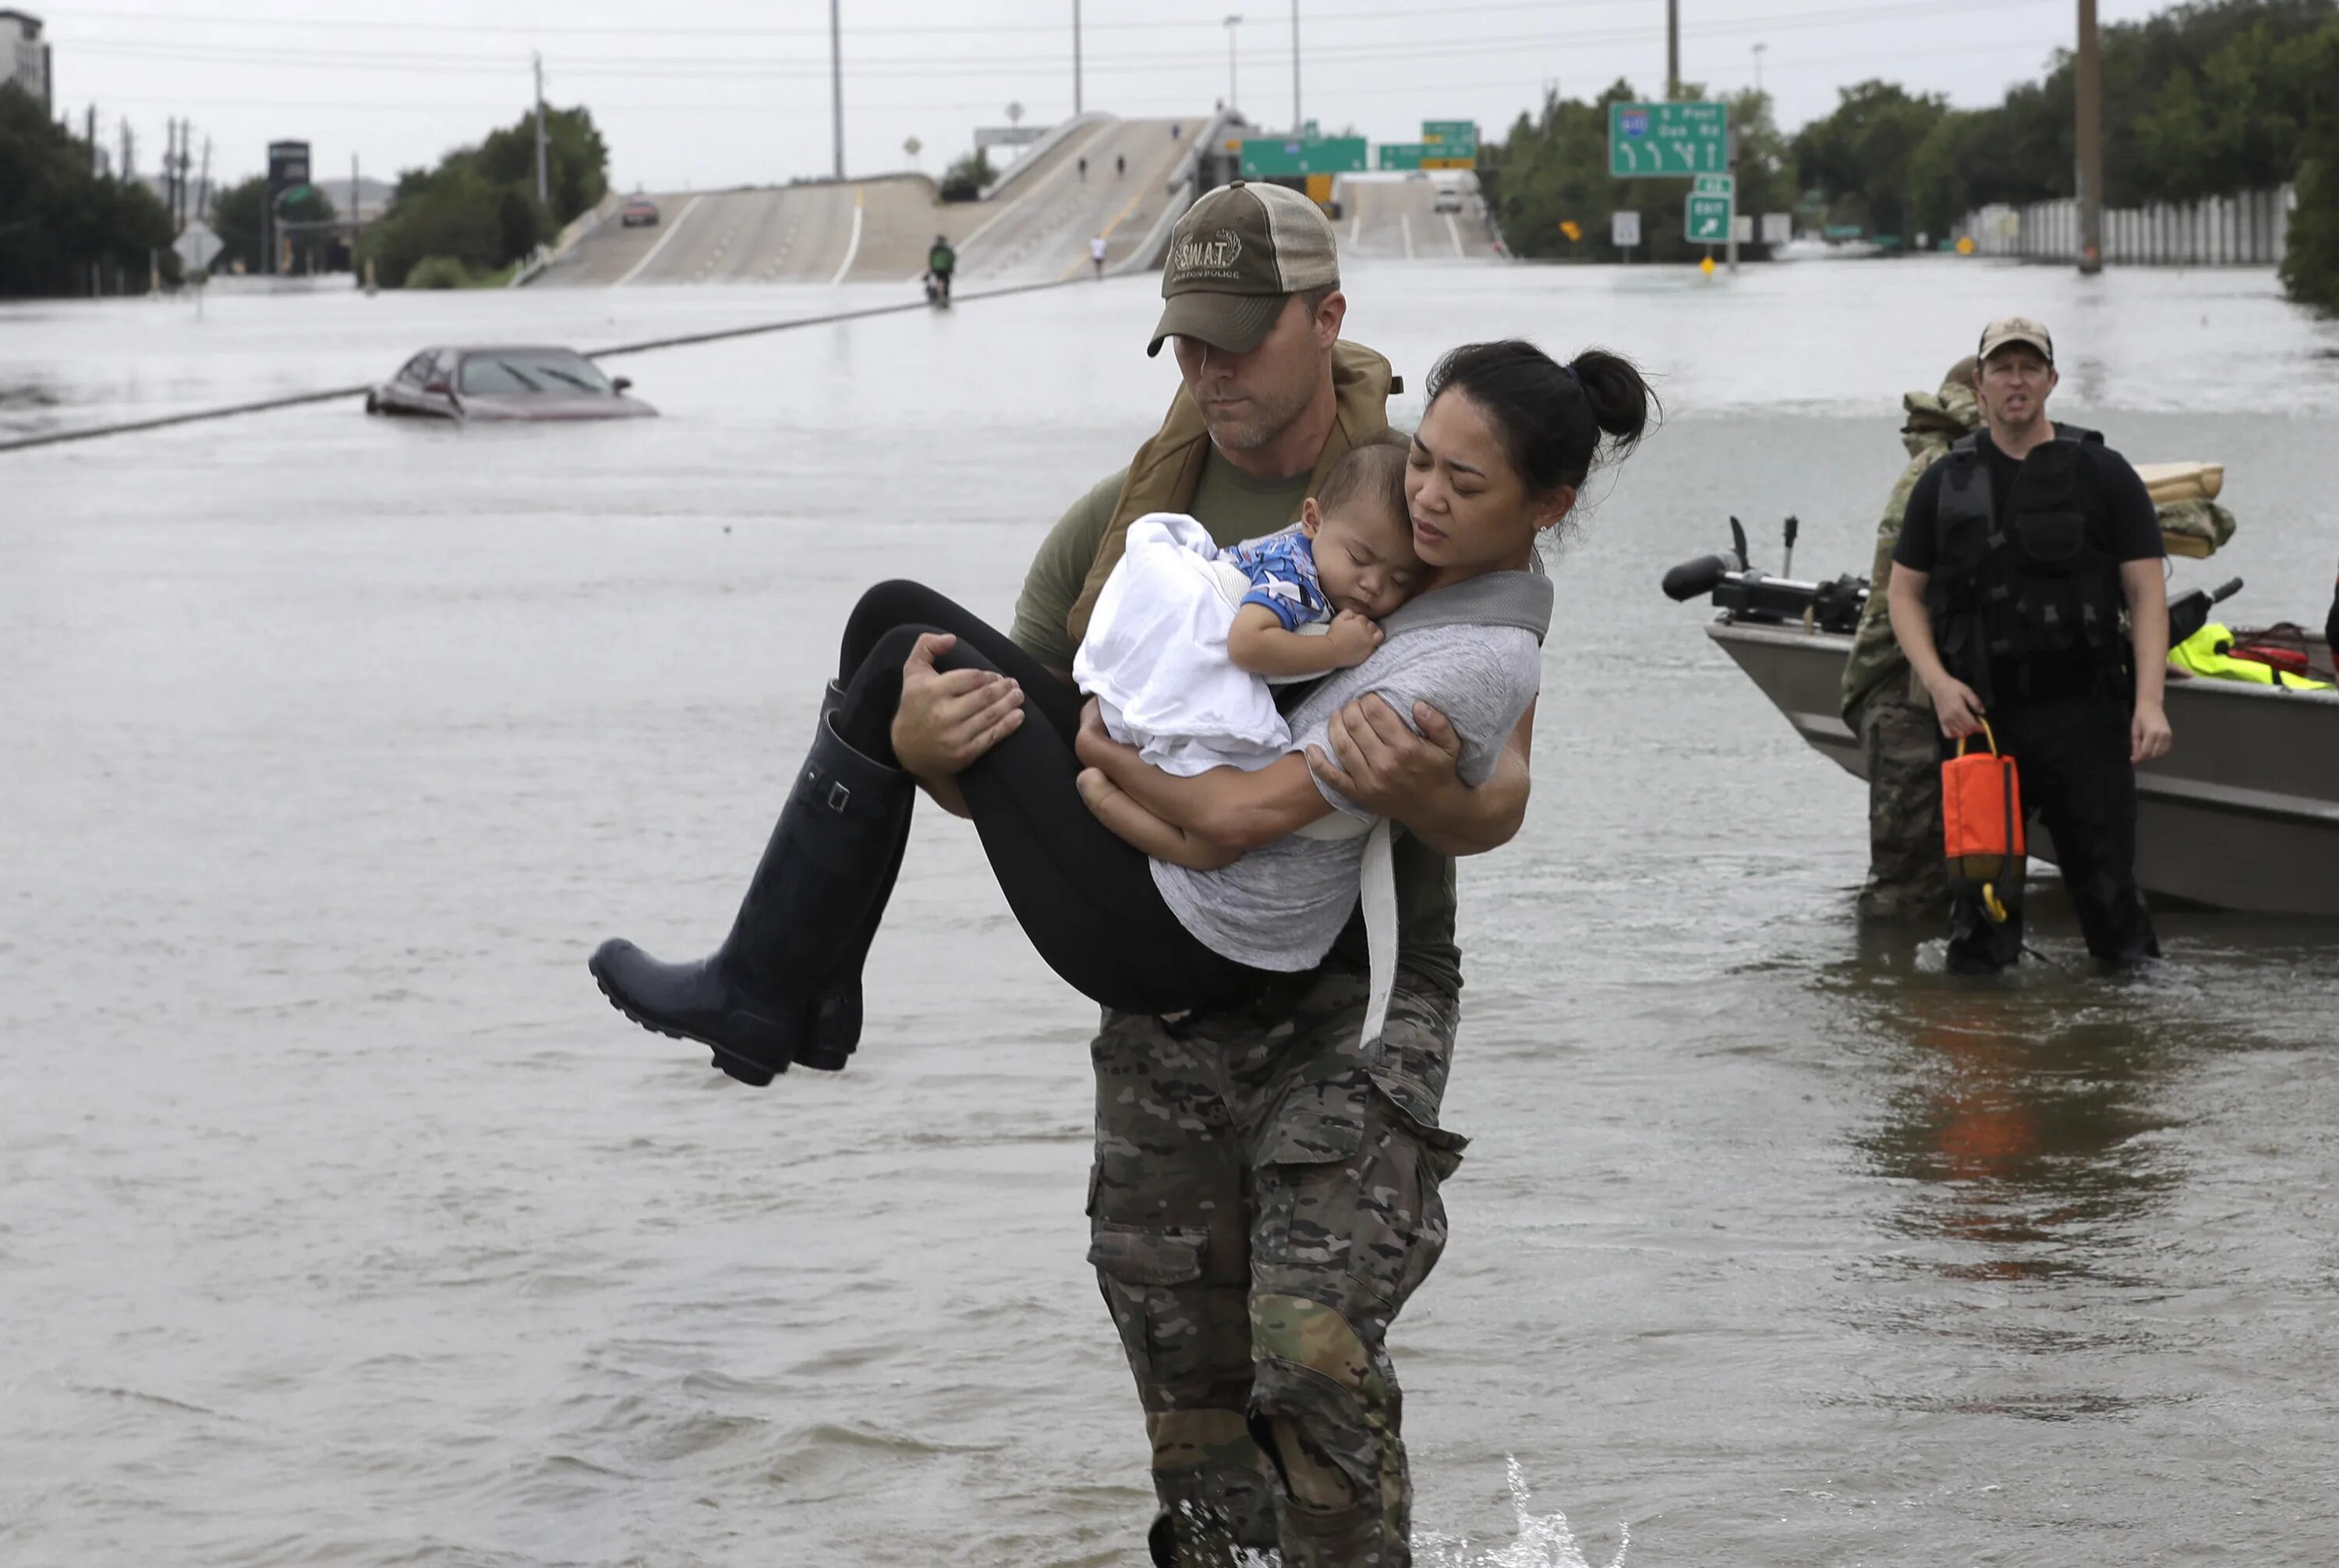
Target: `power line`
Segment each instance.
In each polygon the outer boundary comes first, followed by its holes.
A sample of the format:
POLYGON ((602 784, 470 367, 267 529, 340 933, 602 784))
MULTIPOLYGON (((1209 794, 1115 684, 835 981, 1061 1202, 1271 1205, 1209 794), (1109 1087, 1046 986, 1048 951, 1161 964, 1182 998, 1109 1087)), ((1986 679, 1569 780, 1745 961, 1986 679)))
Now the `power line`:
MULTIPOLYGON (((512 67, 496 55, 331 48, 100 37, 73 42, 77 52, 211 64, 328 65, 350 70, 505 73, 512 67)), ((1537 47, 1554 48, 1645 42, 1646 28, 1637 25, 1564 32, 1420 40, 1386 40, 1319 45, 1308 51, 1309 64, 1371 63, 1438 55, 1509 54, 1537 47)), ((1857 11, 1822 10, 1717 21, 1693 30, 1693 37, 1739 33, 1771 34, 2019 7, 2036 10, 2037 0, 1873 0, 1857 11)), ((825 54, 801 56, 671 55, 562 55, 558 63, 571 74, 604 71, 633 76, 688 74, 826 74, 825 54)), ((1056 54, 969 55, 961 51, 949 54, 857 56, 856 74, 962 74, 971 67, 1048 69, 1058 64, 1056 54)), ((1145 54, 1091 56, 1091 64, 1108 69, 1215 68, 1215 46, 1186 54, 1145 54)), ((1531 8, 1506 3, 1479 8, 1503 11, 1531 8)), ((923 35, 971 29, 900 29, 923 35)), ((1120 24, 1124 26, 1188 26, 1179 24, 1120 24)), ((1396 19, 1407 13, 1373 13, 1396 19)), ((756 35, 784 35, 771 29, 756 35)))
MULTIPOLYGON (((739 113, 762 116, 827 116, 825 103, 775 104, 765 100, 733 103, 701 98, 691 102, 656 103, 598 100, 590 105, 597 113, 739 113)), ((528 110, 525 99, 360 101, 332 99, 269 100, 267 109, 324 109, 392 113, 440 111, 518 113, 528 110)), ((1497 79, 1480 77, 1443 83, 1412 82, 1386 86, 1346 90, 1344 97, 1417 97, 1426 94, 1478 90, 1539 92, 1552 82, 1547 74, 1530 78, 1497 79)), ((992 100, 942 101, 920 97, 909 100, 861 102, 855 109, 869 111, 938 110, 980 112, 996 107, 992 100)), ((109 104, 250 109, 254 106, 251 98, 202 99, 173 94, 150 97, 109 97, 109 104)), ((1873 53, 1798 58, 1765 64, 1766 74, 1792 74, 1847 64, 1863 64, 1878 58, 1873 53)), ((2022 44, 2020 40, 1999 38, 1986 43, 1927 50, 1928 57, 1941 58, 1995 54, 2022 44)), ((1191 94, 1133 98, 1115 97, 1123 108, 1179 110, 1191 106, 1191 94)), ((2051 48, 2064 41, 2060 34, 2036 41, 2034 47, 2051 48)), ((1031 104, 1035 110, 1047 106, 1049 99, 1031 104)), ((1068 98, 1056 105, 1069 113, 1068 98)))
MULTIPOLYGON (((206 32, 235 26, 280 30, 294 25, 302 32, 340 30, 508 35, 599 35, 640 38, 646 25, 443 23, 410 19, 392 22, 347 18, 319 19, 99 8, 79 8, 71 19, 101 18, 198 27, 206 32)), ((1064 29, 1061 23, 993 23, 952 25, 856 25, 849 30, 856 35, 929 37, 940 35, 1061 35, 1064 29)), ((662 36, 748 37, 826 39, 826 27, 773 27, 669 25, 660 21, 654 30, 662 36)), ((1470 4, 1439 5, 1437 17, 1472 14, 1549 13, 1551 0, 1478 0, 1470 4)), ((1221 21, 1215 16, 1204 18, 1084 23, 1084 30, 1129 32, 1219 28, 1221 21)), ((1418 5, 1394 8, 1325 13, 1322 21, 1420 20, 1424 14, 1418 5)), ((1579 5, 1599 5, 1621 10, 1639 4, 1639 0, 1575 0, 1579 5)))

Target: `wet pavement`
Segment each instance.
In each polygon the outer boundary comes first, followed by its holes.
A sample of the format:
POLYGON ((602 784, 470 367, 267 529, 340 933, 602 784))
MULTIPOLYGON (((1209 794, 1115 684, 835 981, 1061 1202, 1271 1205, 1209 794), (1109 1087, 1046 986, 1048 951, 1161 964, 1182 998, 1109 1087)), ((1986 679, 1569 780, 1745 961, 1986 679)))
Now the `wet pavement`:
MULTIPOLYGON (((1175 371, 1143 356, 1153 284, 1134 279, 614 360, 666 418, 619 426, 461 431, 363 418, 352 402, 0 457, 0 663, 10 741, 0 791, 0 1550, 9 1562, 1139 1564, 1149 1508, 1141 1425, 1084 1252, 1091 1012, 1030 953, 963 825, 926 811, 871 970, 871 1031, 851 1071, 746 1091, 606 1008, 582 966, 605 934, 690 953, 717 940, 778 804, 854 593, 881 576, 917 576, 1002 616, 1041 530, 1151 429, 1175 371)), ((1759 269, 1705 284, 1675 270, 1556 271, 1420 261, 1355 268, 1350 327, 1418 384, 1437 350, 1500 332, 1624 349, 1660 372, 1671 422, 1609 480, 1559 559, 1529 821, 1517 843, 1462 870, 1466 1014, 1445 1119, 1476 1140, 1447 1194, 1455 1239, 1391 1341, 1406 1382, 1425 1562, 1500 1565, 1633 1564, 2327 1563, 2339 1530, 2333 1312, 2339 927, 2170 911, 2163 967, 2135 981, 2088 977, 2067 904, 2036 900, 2034 941, 2056 962, 1983 986, 1943 977, 1939 943, 1863 936, 1850 915, 1864 852, 1861 788, 1803 745, 1655 581, 1744 518, 1766 562, 1791 510, 1803 573, 1864 569, 1873 517, 1899 468, 1898 393, 1934 384, 1987 317, 2018 308, 2054 325, 2068 367, 2058 405, 2139 460, 2222 459, 2240 535, 2176 585, 2247 578, 2236 616, 2320 620, 2339 546, 2327 501, 2339 330, 2291 311, 2264 272, 2064 272, 1940 263, 1759 269)), ((47 429, 385 376, 423 342, 483 335, 607 342, 893 299, 885 289, 706 289, 392 298, 325 294, 0 309, 0 429, 47 429)))

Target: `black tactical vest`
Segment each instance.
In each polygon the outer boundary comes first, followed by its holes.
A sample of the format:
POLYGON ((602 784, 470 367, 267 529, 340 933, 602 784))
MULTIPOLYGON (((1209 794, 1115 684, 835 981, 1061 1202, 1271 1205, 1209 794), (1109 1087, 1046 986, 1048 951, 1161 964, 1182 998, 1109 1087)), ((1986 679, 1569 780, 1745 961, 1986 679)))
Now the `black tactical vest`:
POLYGON ((1958 440, 1945 460, 1937 513, 1938 549, 1926 596, 1933 632, 1944 666, 1988 701, 2001 695, 1991 692, 1991 666, 2019 671, 2038 664, 2091 663, 2108 682, 2125 670, 2128 655, 2120 625, 2123 601, 2118 562, 2109 547, 2110 518, 2084 447, 2103 441, 2097 432, 2058 424, 2055 438, 2028 452, 2019 466, 2010 503, 1999 517, 1989 465, 1980 456, 1977 434, 1958 440))

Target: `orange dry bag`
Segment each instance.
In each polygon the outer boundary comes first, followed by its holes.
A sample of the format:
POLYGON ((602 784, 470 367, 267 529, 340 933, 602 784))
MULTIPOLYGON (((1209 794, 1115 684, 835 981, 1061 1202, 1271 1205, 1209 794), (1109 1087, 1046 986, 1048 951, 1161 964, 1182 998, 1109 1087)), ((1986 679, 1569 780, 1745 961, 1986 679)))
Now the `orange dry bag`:
POLYGON ((2024 818, 2016 759, 1999 754, 1986 721, 1982 730, 1990 749, 1986 753, 1967 753, 1968 737, 1960 738, 1958 754, 1941 764, 1942 803, 1947 870, 1953 890, 1978 898, 1992 921, 2002 923, 2008 914, 1996 891, 1998 883, 2018 881, 2022 873, 2026 850, 2024 818))

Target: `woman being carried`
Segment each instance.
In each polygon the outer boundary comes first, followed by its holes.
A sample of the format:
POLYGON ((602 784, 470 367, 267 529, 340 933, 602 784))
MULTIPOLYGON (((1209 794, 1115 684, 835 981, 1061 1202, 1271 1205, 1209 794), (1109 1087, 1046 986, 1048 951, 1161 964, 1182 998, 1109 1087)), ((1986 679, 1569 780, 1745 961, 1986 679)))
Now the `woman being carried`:
MULTIPOLYGON (((1351 830, 1328 836, 1303 832, 1334 814, 1362 822, 1367 815, 1310 769, 1330 719, 1351 698, 1377 691, 1402 715, 1424 702, 1446 715, 1461 742, 1456 771, 1465 784, 1482 783, 1539 685, 1539 636, 1518 626, 1444 619, 1318 684, 1288 715, 1289 749, 1264 765, 1179 776, 1155 769, 1095 722, 1081 735, 1081 699, 992 628, 929 589, 895 582, 871 590, 854 609, 814 744, 723 947, 694 964, 662 964, 623 940, 603 943, 590 967, 611 1002, 645 1027, 710 1045, 725 1072, 759 1085, 790 1064, 841 1069, 861 1032, 860 967, 898 871, 917 784, 971 814, 1010 905, 1050 967, 1090 998, 1121 1012, 1174 1013, 1251 1001, 1278 976, 1316 967, 1356 904, 1365 842, 1351 830), (1005 676, 1020 704, 996 722, 1002 737, 955 776, 915 781, 894 765, 892 732, 906 666, 923 659, 939 669, 1005 676)), ((1621 452, 1640 438, 1652 399, 1629 361, 1594 350, 1564 367, 1523 341, 1465 346, 1440 361, 1402 479, 1412 543, 1421 567, 1416 608, 1477 579, 1532 571, 1537 538, 1566 518, 1604 432, 1621 452)), ((1355 593, 1359 570, 1319 549, 1314 564, 1333 603, 1355 593)), ((1367 530, 1367 485, 1353 516, 1367 530)))

